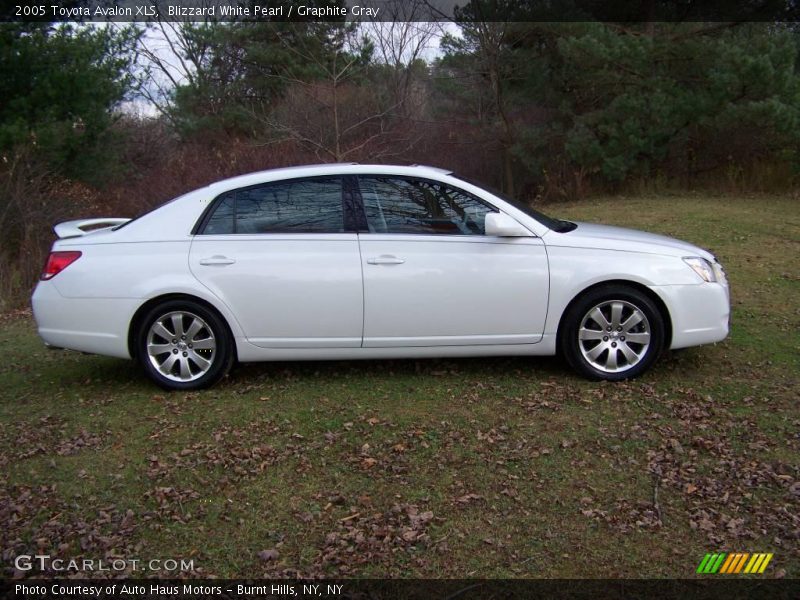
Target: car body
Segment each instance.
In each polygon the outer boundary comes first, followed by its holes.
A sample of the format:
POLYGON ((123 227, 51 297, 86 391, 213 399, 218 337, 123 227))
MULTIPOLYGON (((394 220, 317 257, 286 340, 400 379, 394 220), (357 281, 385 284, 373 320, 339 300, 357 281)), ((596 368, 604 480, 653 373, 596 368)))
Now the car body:
POLYGON ((31 301, 40 336, 51 346, 123 358, 137 358, 156 383, 170 389, 191 389, 215 383, 235 361, 407 358, 506 355, 551 355, 561 350, 572 366, 587 377, 613 380, 636 376, 651 366, 663 348, 680 348, 720 341, 728 334, 729 292, 723 269, 708 251, 668 237, 614 227, 554 220, 444 170, 432 167, 340 164, 276 169, 228 179, 188 193, 136 219, 92 219, 56 225, 58 239, 31 301))

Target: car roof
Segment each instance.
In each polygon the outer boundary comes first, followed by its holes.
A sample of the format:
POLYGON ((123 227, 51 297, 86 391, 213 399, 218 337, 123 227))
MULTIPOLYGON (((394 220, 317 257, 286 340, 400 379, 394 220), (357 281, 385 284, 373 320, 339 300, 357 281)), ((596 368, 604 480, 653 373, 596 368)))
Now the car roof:
POLYGON ((435 176, 450 175, 452 171, 432 166, 418 165, 404 166, 398 165, 346 163, 329 163, 322 164, 286 167, 255 172, 215 182, 208 186, 216 191, 221 191, 289 178, 321 176, 328 175, 347 175, 370 174, 427 176, 435 176))

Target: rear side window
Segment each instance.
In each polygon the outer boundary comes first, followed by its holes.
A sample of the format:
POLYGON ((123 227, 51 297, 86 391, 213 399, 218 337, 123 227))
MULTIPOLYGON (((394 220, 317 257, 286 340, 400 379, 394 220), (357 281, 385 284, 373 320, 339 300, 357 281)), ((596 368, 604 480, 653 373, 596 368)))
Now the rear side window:
POLYGON ((484 223, 486 214, 494 210, 468 193, 438 182, 392 177, 360 177, 359 182, 369 231, 373 233, 395 233, 461 235, 481 235, 485 234, 484 223))
POLYGON ((206 234, 229 234, 234 232, 234 205, 235 193, 231 192, 218 199, 217 204, 211 217, 208 221, 203 232, 206 234))
POLYGON ((316 179, 276 182, 237 190, 227 193, 219 198, 203 229, 202 234, 252 234, 275 233, 344 233, 344 224, 342 200, 342 178, 314 178, 316 179))

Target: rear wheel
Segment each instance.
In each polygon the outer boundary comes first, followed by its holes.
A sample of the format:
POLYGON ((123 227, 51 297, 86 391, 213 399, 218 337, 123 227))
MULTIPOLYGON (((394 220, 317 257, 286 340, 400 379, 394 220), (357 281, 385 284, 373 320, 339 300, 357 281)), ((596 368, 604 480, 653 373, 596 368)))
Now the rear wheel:
POLYGON ((559 340, 560 349, 571 366, 581 374, 591 379, 620 380, 636 377, 651 367, 663 350, 665 329, 662 315, 651 299, 637 289, 621 286, 602 286, 589 291, 569 308, 562 323, 559 340))
POLYGON ((225 324, 217 314, 199 303, 188 300, 173 300, 157 305, 147 313, 140 323, 137 338, 137 356, 147 375, 162 388, 173 390, 189 390, 207 387, 215 383, 229 371, 233 362, 233 346, 231 337, 225 324))

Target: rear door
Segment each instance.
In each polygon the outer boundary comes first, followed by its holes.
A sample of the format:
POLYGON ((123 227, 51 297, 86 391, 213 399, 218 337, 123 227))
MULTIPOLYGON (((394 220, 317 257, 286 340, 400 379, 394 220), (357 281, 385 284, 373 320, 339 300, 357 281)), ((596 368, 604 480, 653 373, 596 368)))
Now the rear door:
POLYGON ((549 291, 548 262, 543 242, 537 237, 502 238, 484 235, 484 215, 498 209, 462 190, 436 181, 392 176, 361 176, 359 184, 369 232, 359 234, 364 278, 364 347, 520 344, 540 342, 543 334, 549 291))
POLYGON ((339 177, 315 177, 263 184, 231 191, 217 198, 194 240, 190 250, 190 267, 194 275, 230 308, 251 343, 266 348, 359 347, 362 341, 363 315, 362 277, 357 234, 346 231, 343 204, 343 179, 339 177))

